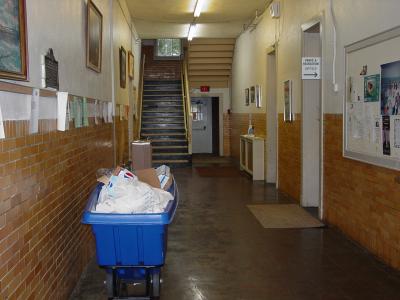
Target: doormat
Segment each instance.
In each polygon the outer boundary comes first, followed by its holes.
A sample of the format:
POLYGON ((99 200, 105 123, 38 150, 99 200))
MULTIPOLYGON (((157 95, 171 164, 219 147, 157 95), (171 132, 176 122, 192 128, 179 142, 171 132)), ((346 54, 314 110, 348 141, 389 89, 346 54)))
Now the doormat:
POLYGON ((324 224, 317 219, 312 216, 306 211, 297 204, 268 204, 264 205, 246 205, 252 213, 264 228, 276 229, 281 228, 311 228, 324 227, 324 224))
POLYGON ((196 170, 199 176, 204 177, 238 177, 240 176, 240 172, 237 168, 233 167, 196 167, 196 170))

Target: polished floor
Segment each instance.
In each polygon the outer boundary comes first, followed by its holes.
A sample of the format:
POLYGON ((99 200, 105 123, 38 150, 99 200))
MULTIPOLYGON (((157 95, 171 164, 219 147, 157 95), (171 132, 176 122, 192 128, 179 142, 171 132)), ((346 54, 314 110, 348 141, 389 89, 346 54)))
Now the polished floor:
MULTIPOLYGON (((373 299, 400 299, 400 273, 386 267, 335 229, 330 228, 314 229, 264 229, 245 206, 251 203, 289 203, 290 199, 278 193, 273 186, 258 183, 254 184, 245 176, 217 177, 200 177, 195 168, 175 170, 174 174, 179 185, 180 203, 175 220, 169 229, 167 260, 163 270, 162 300, 250 300, 263 299, 267 300, 358 299, 362 300, 373 299)), ((105 273, 93 261, 84 274, 71 299, 106 299, 104 283, 105 273)))

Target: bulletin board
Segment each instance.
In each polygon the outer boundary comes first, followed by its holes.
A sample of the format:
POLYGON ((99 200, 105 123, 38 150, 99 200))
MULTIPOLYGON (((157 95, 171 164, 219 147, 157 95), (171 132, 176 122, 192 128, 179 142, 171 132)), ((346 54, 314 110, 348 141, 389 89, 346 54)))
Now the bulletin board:
POLYGON ((400 170, 400 50, 400 26, 390 30, 352 44, 345 47, 346 81, 344 104, 344 131, 343 153, 345 157, 393 169, 400 170))

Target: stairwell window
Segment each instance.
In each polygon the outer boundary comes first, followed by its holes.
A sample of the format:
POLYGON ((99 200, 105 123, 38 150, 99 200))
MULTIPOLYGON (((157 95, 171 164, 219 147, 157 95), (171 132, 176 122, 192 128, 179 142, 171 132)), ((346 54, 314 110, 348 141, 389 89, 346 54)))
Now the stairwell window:
POLYGON ((174 39, 171 38, 167 39, 157 39, 157 45, 156 43, 157 49, 156 54, 157 58, 162 59, 180 59, 182 53, 182 49, 181 40, 179 39, 174 39))

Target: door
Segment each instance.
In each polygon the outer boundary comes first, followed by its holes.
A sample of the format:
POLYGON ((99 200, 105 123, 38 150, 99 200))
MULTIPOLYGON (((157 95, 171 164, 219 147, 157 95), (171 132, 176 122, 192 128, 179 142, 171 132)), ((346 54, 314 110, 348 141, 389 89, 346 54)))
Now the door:
POLYGON ((192 153, 213 153, 212 140, 212 98, 208 97, 209 98, 191 98, 191 111, 193 120, 192 125, 192 153))
MULTIPOLYGON (((321 79, 304 79, 302 82, 302 186, 301 205, 307 207, 321 207, 320 198, 321 178, 320 174, 321 162, 321 79)), ((303 57, 317 57, 321 58, 322 52, 321 47, 320 22, 303 31, 303 45, 302 49, 303 57)))

